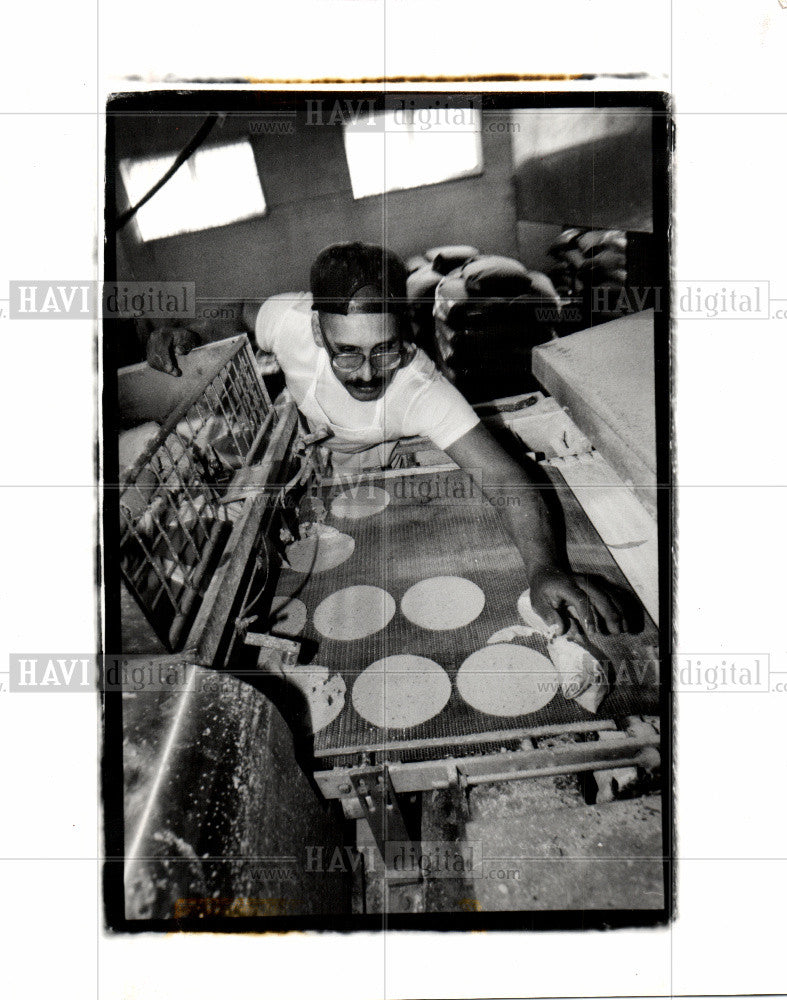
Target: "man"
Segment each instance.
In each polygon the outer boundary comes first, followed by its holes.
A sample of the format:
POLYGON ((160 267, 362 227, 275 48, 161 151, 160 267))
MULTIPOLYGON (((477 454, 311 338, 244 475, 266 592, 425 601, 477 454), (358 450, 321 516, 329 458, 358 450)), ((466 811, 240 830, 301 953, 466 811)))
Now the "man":
MULTIPOLYGON (((474 410, 422 352, 410 344, 404 267, 396 256, 380 248, 356 242, 330 246, 319 255, 311 269, 311 293, 274 296, 259 307, 244 307, 244 322, 261 350, 275 355, 296 404, 312 430, 326 427, 335 470, 350 470, 385 465, 399 438, 424 435, 476 480, 486 495, 504 499, 497 507, 508 532, 523 557, 533 608, 550 624, 564 631, 573 617, 587 630, 625 631, 625 611, 616 597, 600 586, 575 576, 557 545, 546 506, 535 483, 520 464, 513 460, 485 429, 474 410)), ((169 329, 154 330, 148 343, 148 360, 154 368, 179 375, 176 355, 186 353, 196 341, 189 331, 169 329)))

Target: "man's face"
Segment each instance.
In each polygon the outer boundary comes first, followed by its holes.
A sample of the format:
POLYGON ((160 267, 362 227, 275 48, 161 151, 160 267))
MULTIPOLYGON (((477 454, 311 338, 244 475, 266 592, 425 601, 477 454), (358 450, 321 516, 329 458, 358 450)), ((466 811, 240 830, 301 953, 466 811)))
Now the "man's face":
POLYGON ((395 374, 396 370, 385 372, 374 370, 369 357, 373 348, 394 351, 401 349, 402 341, 396 317, 387 313, 373 313, 351 312, 347 315, 320 312, 313 314, 313 330, 315 341, 334 357, 338 354, 353 354, 362 359, 362 365, 354 372, 344 372, 332 365, 332 371, 351 396, 360 401, 371 401, 379 399, 383 395, 395 374))

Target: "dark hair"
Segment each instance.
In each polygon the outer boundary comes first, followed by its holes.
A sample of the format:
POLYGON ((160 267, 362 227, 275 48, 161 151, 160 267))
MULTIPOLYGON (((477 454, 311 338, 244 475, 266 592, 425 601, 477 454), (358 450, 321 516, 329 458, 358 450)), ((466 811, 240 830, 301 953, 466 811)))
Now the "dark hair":
POLYGON ((357 242, 330 245, 318 255, 311 268, 311 289, 313 297, 313 309, 321 311, 346 315, 353 299, 362 292, 363 294, 354 306, 359 312, 395 312, 403 315, 407 313, 406 270, 401 260, 394 254, 381 247, 357 242))

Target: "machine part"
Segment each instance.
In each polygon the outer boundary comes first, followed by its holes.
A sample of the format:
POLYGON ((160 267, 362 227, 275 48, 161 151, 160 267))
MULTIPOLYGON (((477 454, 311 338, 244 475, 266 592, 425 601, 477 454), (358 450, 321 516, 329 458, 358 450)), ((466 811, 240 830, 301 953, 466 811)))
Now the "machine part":
POLYGON ((300 643, 293 640, 260 633, 247 633, 244 640, 246 644, 260 648, 257 667, 268 672, 282 675, 285 667, 292 667, 297 663, 300 650, 300 643))
POLYGON ((280 421, 281 413, 274 415, 270 398, 256 370, 246 335, 198 348, 183 358, 184 378, 176 380, 145 365, 131 366, 118 372, 119 410, 125 423, 158 422, 162 425, 130 468, 124 470, 120 483, 120 566, 125 582, 159 637, 170 650, 177 650, 205 595, 205 584, 232 530, 222 502, 228 483, 221 480, 207 456, 219 426, 226 446, 242 465, 254 462, 280 421))
MULTIPOLYGON (((327 475, 327 460, 325 454, 324 442, 334 435, 327 425, 321 425, 313 432, 308 434, 300 433, 296 441, 295 450, 300 459, 300 470, 291 483, 285 487, 285 492, 294 485, 308 485, 307 500, 315 484, 322 482, 327 475)), ((299 514, 298 520, 302 523, 303 519, 299 514)))
POLYGON ((304 435, 300 435, 296 444, 296 448, 305 450, 328 439, 333 434, 326 425, 321 425, 315 432, 304 435))
POLYGON ((627 733, 634 737, 647 737, 654 733, 658 734, 660 730, 659 725, 659 720, 657 716, 648 717, 636 716, 631 716, 625 720, 627 733))
POLYGON ((290 729, 277 707, 256 688, 231 672, 191 667, 182 686, 147 686, 123 703, 123 762, 124 812, 116 822, 126 839, 107 863, 118 876, 122 859, 126 919, 163 919, 216 915, 230 916, 346 913, 348 878, 346 872, 329 870, 328 860, 344 841, 344 828, 314 790, 297 761, 290 729), (308 845, 321 845, 327 861, 318 879, 293 856, 308 845), (256 912, 241 903, 258 901, 256 912), (286 789, 286 794, 271 794, 271 789, 286 789))
POLYGON ((308 536, 312 527, 324 523, 327 516, 327 510, 322 500, 318 497, 308 494, 299 503, 296 511, 300 534, 302 539, 308 536))
POLYGON ((416 845, 411 839, 406 827, 387 767, 385 765, 350 772, 349 780, 356 798, 384 864, 387 882, 419 882, 421 878, 420 868, 414 861, 417 857, 416 845))
MULTIPOLYGON (((636 785, 638 774, 636 767, 625 767, 592 772, 597 785, 596 804, 610 802, 622 797, 636 785)), ((599 740, 612 740, 620 738, 619 734, 612 732, 599 733, 599 740)))
MULTIPOLYGON (((358 754, 358 761, 367 764, 371 762, 372 753, 385 753, 390 751, 411 750, 426 757, 450 759, 453 753, 459 753, 469 747, 481 747, 511 741, 529 740, 571 732, 583 734, 594 740, 597 732, 607 729, 614 730, 618 727, 613 720, 602 720, 502 729, 480 733, 455 735, 450 737, 430 737, 405 741, 391 738, 382 741, 367 750, 353 751, 358 754)), ((317 747, 314 755, 319 760, 334 757, 335 751, 317 747)))
MULTIPOLYGON (((552 746, 527 747, 507 752, 490 752, 468 756, 453 756, 435 760, 421 760, 409 762, 393 762, 377 765, 377 771, 384 766, 393 790, 398 794, 448 787, 455 781, 462 787, 506 780, 626 767, 657 767, 660 738, 657 733, 635 737, 620 731, 614 733, 615 738, 600 740, 585 739, 581 742, 556 743, 552 746)), ((356 767, 337 767, 315 773, 315 780, 326 798, 345 798, 352 794, 346 787, 354 788, 353 775, 366 773, 369 768, 360 764, 356 767)), ((596 733, 609 730, 613 724, 597 728, 596 733)), ((563 732, 576 731, 565 727, 563 732)))
MULTIPOLYGON (((593 776, 597 786, 596 803, 603 803, 629 797, 642 791, 641 777, 652 779, 660 766, 660 754, 655 747, 651 747, 643 752, 636 767, 618 768, 594 772, 593 776)), ((625 730, 627 737, 637 739, 648 739, 658 735, 658 727, 643 717, 632 716, 625 720, 625 730)), ((599 740, 621 740, 621 734, 613 732, 599 732, 599 740)))
POLYGON ((288 450, 297 421, 297 412, 292 404, 279 418, 262 460, 254 470, 262 485, 245 501, 244 512, 235 524, 223 554, 222 563, 213 575, 189 634, 189 643, 198 647, 200 664, 215 665, 221 651, 228 625, 234 621, 233 610, 237 605, 238 591, 254 554, 259 552, 259 540, 264 535, 270 533, 276 508, 275 493, 265 485, 275 480, 287 463, 288 450))

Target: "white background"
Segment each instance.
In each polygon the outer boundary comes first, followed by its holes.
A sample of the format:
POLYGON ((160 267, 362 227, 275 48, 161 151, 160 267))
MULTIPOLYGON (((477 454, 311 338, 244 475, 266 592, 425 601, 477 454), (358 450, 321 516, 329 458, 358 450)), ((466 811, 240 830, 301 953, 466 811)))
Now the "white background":
MULTIPOLYGON (((786 13, 777 0, 685 0, 671 13, 662 1, 574 0, 443 4, 432 0, 330 0, 268 5, 140 2, 96 7, 77 3, 19 4, 5 11, 3 26, 0 297, 9 279, 94 278, 102 196, 100 177, 101 112, 107 92, 123 88, 121 76, 298 78, 432 74, 647 72, 653 85, 675 94, 678 147, 675 275, 682 280, 771 280, 771 296, 787 299, 784 118, 786 13)), ((99 923, 96 705, 83 695, 0 695, 3 822, 0 826, 1 990, 6 997, 119 998, 396 998, 759 993, 784 990, 785 893, 784 694, 693 694, 682 695, 678 707, 679 918, 668 930, 573 934, 193 936, 105 936, 99 923)), ((772 669, 785 670, 785 389, 787 319, 683 323, 675 327, 679 524, 678 651, 699 654, 770 653, 772 669)), ((75 322, 0 321, 3 436, 0 605, 0 652, 87 651, 95 648, 95 332, 75 322)))

